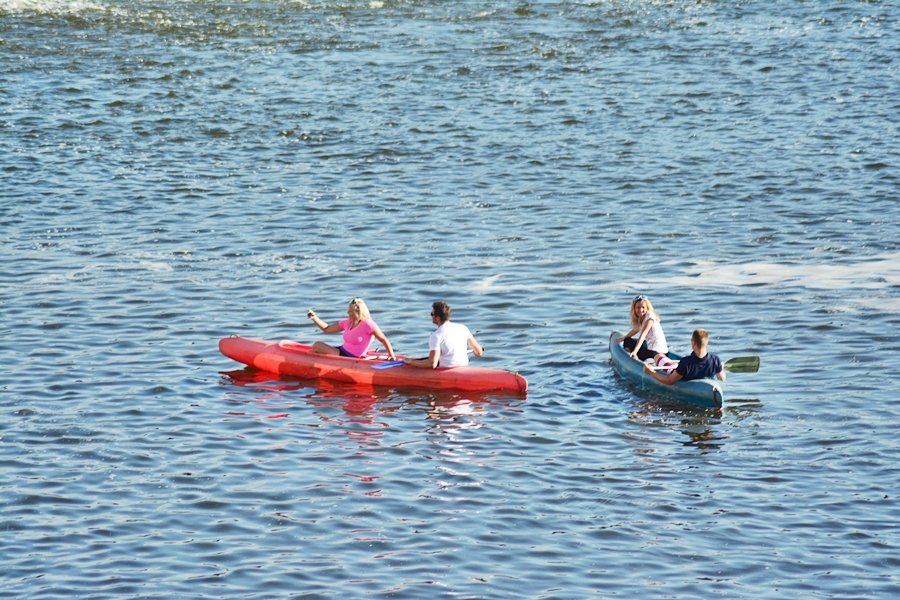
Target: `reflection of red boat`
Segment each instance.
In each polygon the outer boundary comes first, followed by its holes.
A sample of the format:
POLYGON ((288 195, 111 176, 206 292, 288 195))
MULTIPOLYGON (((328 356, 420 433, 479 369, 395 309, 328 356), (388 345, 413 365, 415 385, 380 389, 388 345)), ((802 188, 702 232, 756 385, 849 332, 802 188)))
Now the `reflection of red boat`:
POLYGON ((467 366, 431 369, 419 368, 403 365, 386 368, 376 368, 379 364, 383 365, 387 357, 378 355, 359 359, 315 354, 310 351, 310 346, 288 341, 278 342, 238 337, 220 339, 219 348, 224 355, 237 361, 265 371, 308 379, 320 379, 346 383, 397 387, 410 386, 438 389, 452 389, 472 391, 500 390, 523 393, 527 390, 527 380, 521 375, 501 370, 467 366))

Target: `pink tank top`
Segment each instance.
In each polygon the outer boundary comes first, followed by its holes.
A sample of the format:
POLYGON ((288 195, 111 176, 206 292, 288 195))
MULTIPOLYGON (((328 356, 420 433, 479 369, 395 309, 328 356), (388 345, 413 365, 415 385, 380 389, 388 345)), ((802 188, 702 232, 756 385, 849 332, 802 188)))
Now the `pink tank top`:
POLYGON ((344 319, 339 322, 340 327, 344 331, 343 336, 344 341, 343 346, 345 351, 358 357, 364 355, 367 351, 373 338, 373 333, 378 327, 376 323, 370 319, 359 323, 356 327, 351 329, 351 323, 350 319, 344 319))

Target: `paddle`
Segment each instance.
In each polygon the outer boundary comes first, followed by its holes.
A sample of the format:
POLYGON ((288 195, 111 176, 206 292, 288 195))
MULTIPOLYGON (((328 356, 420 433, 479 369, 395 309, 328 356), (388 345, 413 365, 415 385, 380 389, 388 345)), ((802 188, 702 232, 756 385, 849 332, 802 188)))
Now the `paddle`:
POLYGON ((398 360, 396 361, 390 361, 382 363, 377 364, 372 366, 373 369, 378 369, 378 370, 391 368, 405 364, 404 360, 398 360))
MULTIPOLYGON (((760 365, 760 356, 733 357, 724 363, 724 368, 730 372, 739 373, 754 373, 758 372, 760 365)), ((673 370, 676 365, 651 366, 650 368, 654 370, 673 370)))
POLYGON ((736 357, 728 360, 724 365, 725 369, 731 372, 742 373, 754 373, 758 372, 760 365, 760 356, 746 356, 744 357, 736 357))

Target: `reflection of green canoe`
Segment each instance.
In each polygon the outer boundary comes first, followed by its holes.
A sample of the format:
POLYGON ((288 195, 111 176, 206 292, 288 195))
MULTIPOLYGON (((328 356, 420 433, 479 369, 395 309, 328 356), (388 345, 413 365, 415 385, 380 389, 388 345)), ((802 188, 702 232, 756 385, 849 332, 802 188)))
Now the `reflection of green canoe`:
MULTIPOLYGON (((640 391, 649 392, 676 400, 683 403, 705 408, 721 408, 724 401, 722 382, 716 379, 703 379, 687 381, 680 381, 672 385, 663 384, 644 372, 642 362, 630 357, 621 344, 614 341, 623 334, 614 330, 609 337, 609 347, 612 359, 612 364, 617 373, 640 391)), ((678 357, 670 353, 670 357, 678 361, 678 357)))

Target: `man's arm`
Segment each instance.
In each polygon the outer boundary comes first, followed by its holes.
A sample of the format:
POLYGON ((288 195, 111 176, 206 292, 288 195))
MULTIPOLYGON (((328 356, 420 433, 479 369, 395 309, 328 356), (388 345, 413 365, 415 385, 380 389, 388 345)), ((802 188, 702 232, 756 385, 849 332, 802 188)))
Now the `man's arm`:
POLYGON ((484 348, 480 344, 474 337, 475 336, 470 336, 467 341, 468 345, 472 350, 475 356, 482 356, 484 353, 484 348))
POLYGON ((428 357, 423 359, 406 359, 405 364, 416 367, 425 368, 437 368, 439 363, 439 354, 438 350, 431 350, 428 357))
POLYGON ((681 380, 683 376, 675 370, 671 374, 665 375, 657 372, 645 363, 644 368, 644 372, 650 375, 657 380, 666 385, 671 385, 681 380))

